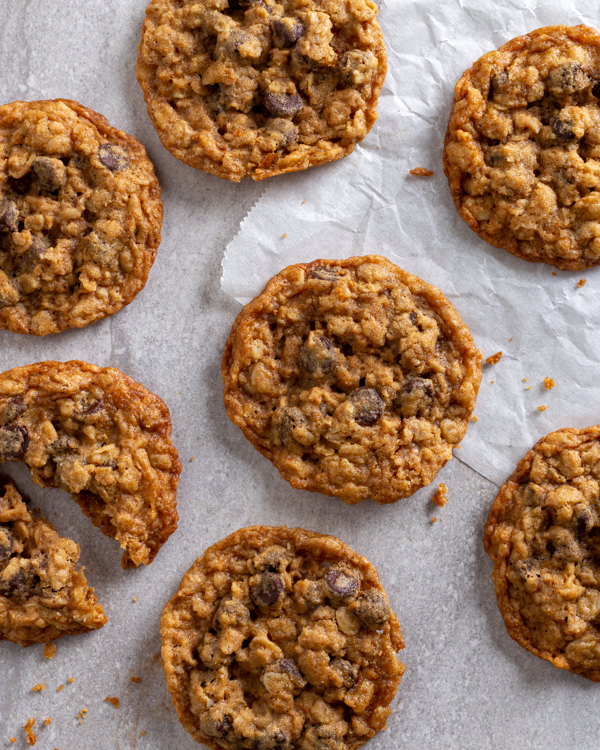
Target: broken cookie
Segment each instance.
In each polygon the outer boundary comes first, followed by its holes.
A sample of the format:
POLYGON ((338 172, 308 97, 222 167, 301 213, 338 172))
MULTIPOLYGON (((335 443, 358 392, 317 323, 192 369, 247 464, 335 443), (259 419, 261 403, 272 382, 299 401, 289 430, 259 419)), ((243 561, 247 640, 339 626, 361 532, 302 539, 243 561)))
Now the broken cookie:
POLYGON ((42 517, 34 517, 13 483, 8 477, 0 476, 0 640, 7 640, 24 646, 51 641, 66 635, 78 634, 103 627, 107 620, 93 590, 88 585, 82 569, 75 567, 79 557, 79 547, 75 542, 59 536, 52 525, 42 517))

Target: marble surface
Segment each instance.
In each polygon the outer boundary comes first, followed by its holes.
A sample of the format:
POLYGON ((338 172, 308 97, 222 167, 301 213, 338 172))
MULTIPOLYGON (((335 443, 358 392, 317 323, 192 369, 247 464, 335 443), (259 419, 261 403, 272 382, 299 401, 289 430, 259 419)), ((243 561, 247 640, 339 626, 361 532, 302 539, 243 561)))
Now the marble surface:
POLYGON ((118 367, 161 396, 172 410, 173 438, 183 464, 178 500, 181 519, 179 528, 150 567, 123 572, 117 544, 97 532, 65 493, 35 489, 23 464, 6 464, 1 468, 15 477, 62 533, 81 544, 81 560, 110 620, 100 632, 60 640, 54 661, 43 659, 41 645, 26 649, 0 642, 0 748, 26 748, 23 725, 34 716, 39 750, 170 748, 191 749, 197 746, 178 723, 160 670, 158 624, 161 610, 192 562, 207 546, 241 526, 257 523, 299 525, 338 536, 376 564, 401 623, 407 646, 401 657, 407 668, 386 730, 368 744, 369 750, 444 748, 450 750, 596 748, 598 686, 557 669, 522 650, 508 637, 498 611, 489 575, 492 567, 481 545, 482 528, 497 487, 455 459, 438 476, 448 485, 449 504, 441 510, 430 503, 434 488, 425 488, 403 503, 381 508, 368 501, 350 509, 338 500, 291 489, 228 420, 223 409, 219 368, 222 348, 239 306, 220 291, 222 252, 265 187, 259 183, 231 184, 184 166, 162 148, 150 123, 134 75, 136 48, 146 0, 2 0, 0 7, 0 101, 61 97, 78 99, 143 141, 157 167, 165 203, 164 238, 146 288, 126 310, 89 328, 42 339, 0 332, 0 369, 42 360, 76 358, 118 367), (108 695, 120 698, 119 709, 104 701, 108 695), (47 686, 43 692, 30 691, 39 682, 47 686))

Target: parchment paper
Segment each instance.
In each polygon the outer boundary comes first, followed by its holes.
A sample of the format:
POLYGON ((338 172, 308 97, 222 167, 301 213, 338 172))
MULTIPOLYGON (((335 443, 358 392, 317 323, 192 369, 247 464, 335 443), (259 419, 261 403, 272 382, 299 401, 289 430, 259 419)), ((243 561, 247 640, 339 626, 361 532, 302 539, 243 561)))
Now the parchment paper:
POLYGON ((389 68, 379 107, 380 117, 371 133, 349 157, 331 165, 273 179, 227 249, 223 266, 222 288, 244 304, 262 289, 268 279, 288 264, 321 258, 334 258, 378 252, 441 289, 455 305, 485 357, 503 351, 501 362, 485 368, 475 413, 478 418, 454 455, 495 483, 502 484, 526 451, 544 434, 564 426, 581 427, 600 422, 600 269, 574 273, 561 272, 547 265, 527 263, 485 243, 457 216, 441 163, 443 141, 456 80, 482 54, 523 33, 551 23, 597 23, 599 4, 568 0, 507 0, 503 2, 414 0, 410 2, 385 3, 379 15, 388 46, 389 68), (412 176, 407 172, 417 166, 436 171, 430 178, 412 176), (552 378, 557 385, 550 391, 544 388, 544 377, 552 378))

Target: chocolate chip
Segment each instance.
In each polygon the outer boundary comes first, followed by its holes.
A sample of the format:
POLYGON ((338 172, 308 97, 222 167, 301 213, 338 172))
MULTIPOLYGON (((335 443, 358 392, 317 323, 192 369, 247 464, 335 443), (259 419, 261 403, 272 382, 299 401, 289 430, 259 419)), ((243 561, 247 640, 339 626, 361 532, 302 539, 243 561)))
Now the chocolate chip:
POLYGON ((377 391, 371 388, 365 387, 360 387, 355 390, 348 396, 348 400, 351 404, 353 408, 353 416, 355 421, 362 426, 372 426, 376 424, 382 416, 384 409, 384 405, 377 391))
POLYGON ((552 70, 545 81, 545 86, 548 91, 555 96, 565 96, 570 95, 585 88, 589 83, 589 78, 583 71, 580 64, 576 62, 570 62, 552 70))
POLYGON ((250 613, 247 607, 239 601, 232 599, 223 599, 220 604, 214 616, 212 623, 212 627, 216 630, 232 627, 238 629, 242 629, 250 621, 250 613))
POLYGON ((282 116, 293 116, 299 112, 303 105, 302 99, 299 95, 281 94, 268 92, 265 97, 265 104, 267 108, 272 114, 282 116))
POLYGON ((8 424, 16 419, 24 413, 26 409, 25 402, 21 396, 14 396, 7 401, 2 412, 2 421, 3 425, 8 424))
POLYGON ((273 38, 276 46, 287 48, 291 47, 305 34, 305 26, 299 19, 290 17, 285 17, 278 20, 274 20, 272 23, 273 38))
POLYGON ((114 144, 107 143, 100 146, 98 154, 99 162, 112 172, 121 171, 129 167, 130 163, 125 150, 121 147, 114 144))
POLYGON ((365 84, 371 77, 377 66, 377 60, 371 51, 351 50, 341 56, 339 65, 341 78, 346 84, 359 86, 365 84))
POLYGON ((14 538, 8 529, 4 527, 0 527, 0 564, 5 562, 10 556, 14 548, 14 538))
POLYGON ((290 557, 286 550, 278 545, 271 545, 262 552, 252 559, 252 564, 255 570, 260 571, 266 571, 280 573, 285 570, 290 560, 290 557))
POLYGON ((409 314, 409 318, 412 324, 415 325, 417 324, 418 317, 416 312, 415 311, 411 311, 409 314))
POLYGON ((280 134, 283 138, 283 145, 287 146, 298 142, 299 136, 299 129, 292 121, 282 118, 271 118, 265 122, 265 129, 271 132, 280 134))
POLYGON ((508 82, 508 75, 505 70, 501 71, 492 77, 490 83, 489 98, 493 98, 496 93, 501 93, 501 90, 505 87, 508 82))
POLYGON ((318 266, 313 268, 308 277, 311 278, 332 282, 346 275, 345 270, 335 266, 318 266))
POLYGON ((328 571, 325 577, 326 585, 334 598, 348 601, 355 597, 359 590, 360 585, 357 577, 352 575, 344 569, 332 567, 328 571))
POLYGON ((339 672, 342 678, 343 688, 350 689, 355 685, 360 669, 358 665, 354 665, 345 659, 337 658, 330 663, 330 667, 339 672))
POLYGON ((570 123, 561 119, 557 116, 553 116, 550 121, 550 126, 557 139, 566 141, 573 140, 575 136, 570 123))
POLYGON ((279 423, 277 426, 282 441, 287 445, 293 445, 294 443, 307 444, 310 440, 309 422, 305 414, 298 407, 287 407, 282 412, 279 423))
MULTIPOLYGON (((39 577, 29 568, 25 568, 21 567, 12 574, 7 577, 0 578, 0 595, 16 597, 22 598, 30 594, 32 590, 39 581, 39 577)), ((4 572, 9 571, 12 565, 11 562, 4 572)))
POLYGON ((405 418, 417 416, 427 409, 431 402, 433 397, 433 385, 430 380, 416 377, 407 381, 403 386, 396 400, 396 404, 401 415, 405 418))
POLYGON ((370 630, 379 630, 386 624, 391 615, 391 609, 387 598, 380 592, 376 590, 370 590, 365 592, 354 602, 349 607, 354 613, 365 625, 370 630))
POLYGON ((23 425, 15 424, 11 424, 0 429, 0 460, 18 459, 24 456, 27 450, 29 443, 29 436, 27 428, 23 425))
POLYGON ((8 199, 2 199, 0 202, 0 230, 16 231, 18 227, 18 222, 19 212, 16 204, 8 199))
POLYGON ((268 674, 286 674, 288 677, 295 695, 297 694, 306 686, 307 682, 293 662, 287 659, 281 659, 267 665, 265 668, 261 677, 261 682, 268 688, 268 674))
POLYGON ((583 509, 576 521, 576 529, 578 534, 581 535, 589 533, 595 525, 594 518, 591 512, 587 509, 583 509))
POLYGON ((49 157, 39 156, 33 160, 31 168, 35 176, 36 183, 42 191, 55 192, 59 190, 66 182, 66 169, 64 164, 58 159, 49 157))
POLYGON ((288 750, 291 746, 291 737, 284 731, 280 729, 275 729, 270 727, 263 732, 262 736, 254 739, 252 743, 252 750, 288 750))
POLYGON ((277 574, 269 572, 265 572, 250 579, 250 591, 252 598, 258 606, 268 608, 275 607, 283 596, 284 590, 284 586, 282 578, 277 574))
POLYGON ((334 368, 336 361, 336 351, 332 341, 328 338, 312 330, 307 339, 302 345, 299 352, 298 359, 300 365, 307 373, 319 376, 323 376, 331 372, 334 368))
POLYGON ((592 93, 596 98, 600 98, 600 81, 595 81, 592 88, 592 93))

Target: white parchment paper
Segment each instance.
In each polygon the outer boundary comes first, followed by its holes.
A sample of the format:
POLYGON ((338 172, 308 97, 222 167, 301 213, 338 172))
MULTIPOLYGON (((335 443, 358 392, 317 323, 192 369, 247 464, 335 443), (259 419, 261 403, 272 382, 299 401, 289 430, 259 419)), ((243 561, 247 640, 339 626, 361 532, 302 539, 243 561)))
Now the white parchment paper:
POLYGON ((600 3, 581 0, 507 0, 503 2, 416 0, 385 4, 379 15, 388 46, 389 68, 379 107, 380 117, 373 130, 351 156, 327 166, 272 179, 225 253, 222 289, 244 304, 259 292, 271 276, 290 263, 378 252, 441 289, 455 305, 485 357, 503 351, 500 363, 486 366, 476 409, 477 418, 455 455, 492 481, 502 484, 525 452, 545 433, 566 426, 581 427, 600 422, 600 269, 574 273, 562 272, 544 264, 529 264, 487 244, 468 228, 455 210, 442 166, 442 146, 455 84, 462 72, 484 53, 517 36, 547 24, 597 23, 600 3), (416 166, 435 170, 431 178, 411 176, 408 171, 416 166), (552 378, 557 385, 550 391, 544 388, 544 377, 552 378))

